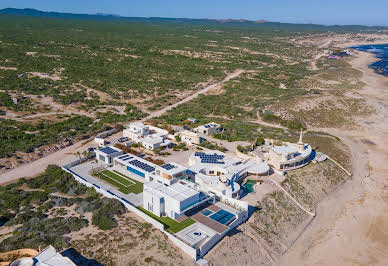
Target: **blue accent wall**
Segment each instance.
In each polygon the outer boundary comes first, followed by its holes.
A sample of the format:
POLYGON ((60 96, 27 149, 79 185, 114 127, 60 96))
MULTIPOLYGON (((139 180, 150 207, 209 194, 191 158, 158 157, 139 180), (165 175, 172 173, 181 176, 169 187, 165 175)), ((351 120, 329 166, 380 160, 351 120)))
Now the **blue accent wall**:
POLYGON ((144 173, 133 168, 129 166, 127 166, 127 170, 143 178, 145 178, 145 174, 144 173))

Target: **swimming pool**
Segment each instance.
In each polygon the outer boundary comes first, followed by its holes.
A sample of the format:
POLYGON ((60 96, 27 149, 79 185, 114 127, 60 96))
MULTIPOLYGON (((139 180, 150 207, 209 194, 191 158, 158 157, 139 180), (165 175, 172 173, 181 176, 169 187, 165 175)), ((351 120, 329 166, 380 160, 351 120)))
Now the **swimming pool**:
POLYGON ((229 212, 222 209, 222 210, 219 211, 209 216, 212 219, 220 223, 225 225, 226 224, 232 220, 232 217, 233 219, 235 215, 229 212))
POLYGON ((201 211, 201 215, 202 214, 206 216, 208 216, 213 213, 213 212, 207 209, 205 209, 201 211))

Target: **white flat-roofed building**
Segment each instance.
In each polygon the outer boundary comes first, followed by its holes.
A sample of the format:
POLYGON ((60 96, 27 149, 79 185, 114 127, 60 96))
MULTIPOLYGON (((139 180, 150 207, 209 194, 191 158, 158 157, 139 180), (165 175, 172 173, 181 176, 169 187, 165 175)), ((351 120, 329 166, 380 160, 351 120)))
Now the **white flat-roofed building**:
POLYGON ((187 143, 185 144, 191 145, 195 144, 197 145, 201 144, 202 140, 203 140, 198 133, 193 132, 186 130, 182 131, 177 134, 180 136, 182 142, 187 143))
POLYGON ((178 182, 173 184, 169 186, 154 181, 144 184, 143 197, 143 207, 147 210, 158 216, 167 216, 171 218, 176 219, 179 217, 192 206, 199 202, 199 192, 182 184, 178 182))
POLYGON ((179 178, 185 175, 186 173, 187 168, 184 167, 178 164, 171 162, 157 167, 155 171, 154 180, 155 180, 160 183, 167 184, 165 185, 170 185, 177 181, 177 178, 179 178))
POLYGON ((171 143, 171 141, 165 138, 157 136, 150 135, 140 140, 141 145, 147 149, 150 150, 154 150, 160 147, 164 147, 170 145, 171 143))
POLYGON ((123 131, 123 137, 127 137, 133 141, 140 144, 147 149, 152 150, 159 148, 159 147, 168 146, 171 142, 170 140, 166 139, 168 135, 168 131, 160 128, 149 125, 145 125, 140 122, 133 122, 128 125, 123 131))
POLYGON ((189 158, 189 170, 195 173, 195 182, 201 186, 201 190, 205 192, 211 192, 219 196, 225 196, 235 198, 240 195, 240 187, 237 181, 249 175, 267 175, 270 169, 270 168, 266 162, 258 158, 253 158, 249 160, 242 160, 236 157, 217 151, 204 151, 193 153, 189 158))
POLYGON ((138 139, 148 135, 150 134, 149 126, 147 126, 140 122, 134 122, 127 125, 127 126, 123 131, 123 137, 127 137, 135 141, 138 141, 138 139))
POLYGON ((153 163, 141 158, 131 154, 124 154, 114 158, 113 163, 116 170, 124 174, 129 176, 134 175, 139 178, 145 182, 154 180, 153 179, 155 171, 159 166, 153 163))
POLYGON ((207 124, 199 126, 193 129, 193 131, 199 133, 207 135, 212 135, 216 134, 221 133, 222 130, 221 125, 217 124, 213 122, 207 124))
MULTIPOLYGON (((66 266, 73 266, 77 265, 67 257, 66 257, 62 255, 58 252, 56 250, 53 246, 50 245, 36 256, 33 258, 34 264, 32 265, 43 266, 59 266, 57 265, 66 266)), ((21 265, 19 264, 14 264, 17 265, 21 265)))
POLYGON ((113 147, 103 147, 103 148, 95 150, 96 158, 99 162, 102 162, 106 164, 110 164, 113 162, 113 158, 114 158, 123 154, 123 151, 117 148, 113 147))

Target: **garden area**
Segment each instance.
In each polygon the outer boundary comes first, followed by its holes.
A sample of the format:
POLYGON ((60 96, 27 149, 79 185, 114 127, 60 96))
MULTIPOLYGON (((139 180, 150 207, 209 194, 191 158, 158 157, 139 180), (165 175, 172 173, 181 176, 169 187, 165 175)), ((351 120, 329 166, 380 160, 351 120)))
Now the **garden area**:
POLYGON ((136 207, 140 210, 149 216, 158 221, 164 225, 166 230, 167 230, 174 234, 195 223, 195 221, 193 219, 189 218, 181 222, 178 222, 173 219, 169 217, 160 217, 148 211, 141 207, 136 207))
POLYGON ((99 178, 113 185, 118 188, 121 193, 127 194, 131 193, 138 194, 143 192, 143 183, 140 182, 123 175, 123 174, 115 170, 112 171, 114 172, 107 170, 103 170, 105 171, 100 172, 97 174, 99 178))

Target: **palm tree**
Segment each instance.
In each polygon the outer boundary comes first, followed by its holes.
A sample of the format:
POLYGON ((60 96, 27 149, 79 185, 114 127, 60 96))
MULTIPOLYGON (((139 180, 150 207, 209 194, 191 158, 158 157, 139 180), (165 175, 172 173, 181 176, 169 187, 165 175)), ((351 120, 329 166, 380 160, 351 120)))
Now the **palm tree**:
POLYGON ((76 153, 79 158, 80 162, 81 160, 81 154, 78 150, 76 153))

